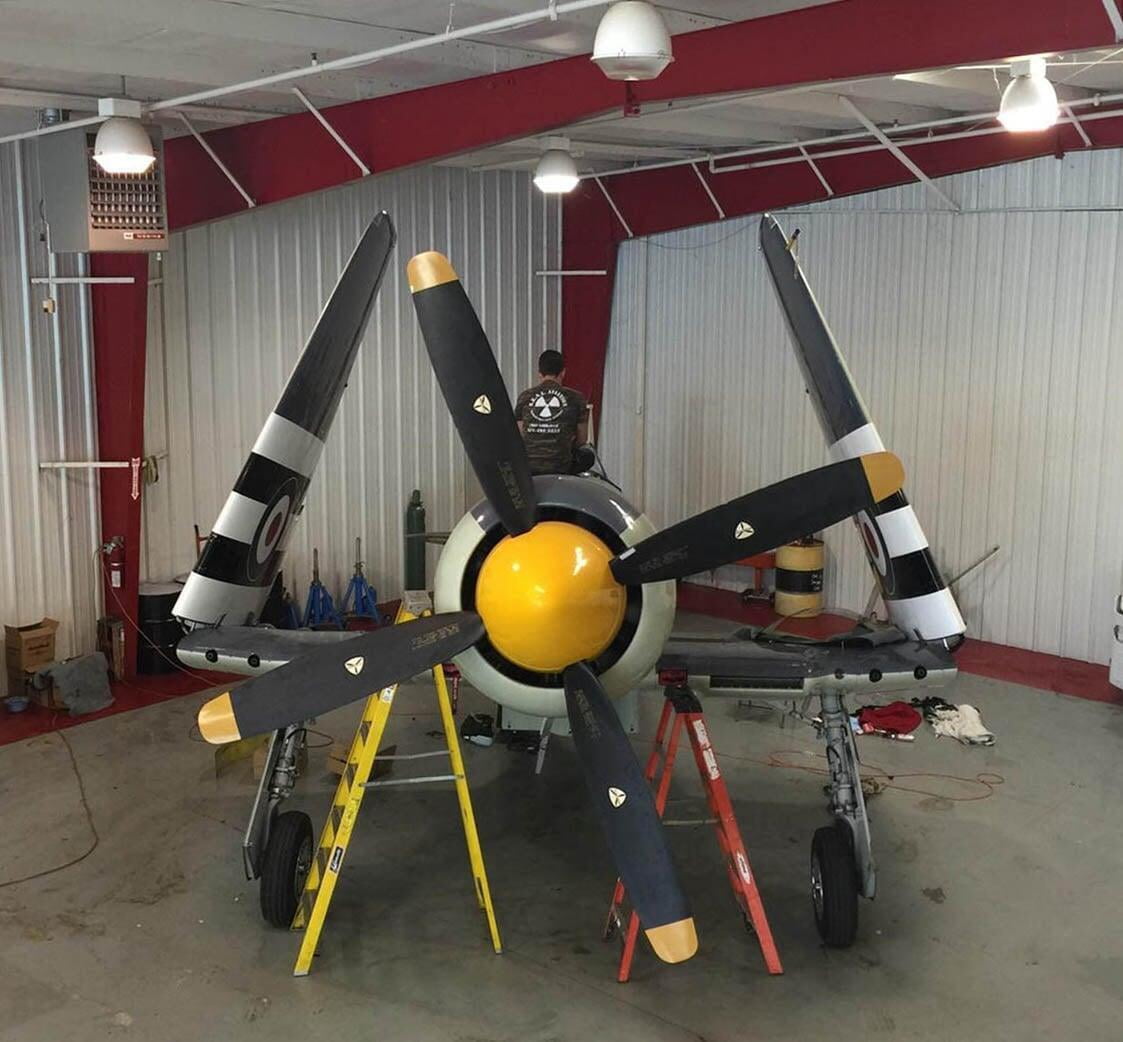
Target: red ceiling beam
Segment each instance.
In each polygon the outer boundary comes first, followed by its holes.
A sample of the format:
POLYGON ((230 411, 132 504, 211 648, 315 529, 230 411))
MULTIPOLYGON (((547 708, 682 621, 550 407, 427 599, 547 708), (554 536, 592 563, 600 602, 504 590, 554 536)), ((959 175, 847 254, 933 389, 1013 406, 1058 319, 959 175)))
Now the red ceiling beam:
MULTIPOLYGON (((658 80, 631 86, 630 99, 639 103, 887 74, 1026 53, 1084 48, 1114 43, 1114 35, 1101 0, 987 0, 843 0, 837 3, 675 36, 675 61, 658 80)), ((625 86, 606 80, 584 55, 483 77, 331 107, 330 121, 375 174, 430 161, 559 128, 624 105, 625 86)), ((356 167, 310 114, 304 113, 209 132, 206 140, 258 203, 270 203, 355 180, 356 167)), ((246 208, 242 198, 192 138, 184 136, 165 144, 169 222, 174 229, 233 214, 246 208)))
MULTIPOLYGON (((606 269, 608 278, 571 278, 563 281, 562 332, 568 381, 584 392, 595 405, 601 402, 618 243, 627 238, 620 223, 596 183, 585 181, 565 199, 563 219, 563 267, 569 269, 606 269)), ((635 235, 648 235, 716 221, 715 209, 690 166, 680 166, 613 177, 602 182, 635 235)), ((1059 157, 1086 147, 1075 128, 1066 124, 1040 134, 1000 134, 943 141, 936 139, 906 148, 910 157, 927 175, 935 177, 1051 155, 1059 157)), ((705 176, 717 200, 729 218, 825 200, 827 193, 806 162, 705 176)), ((916 181, 912 174, 886 150, 816 160, 836 195, 850 195, 916 181)), ((1095 148, 1123 147, 1123 110, 1118 116, 1084 124, 1095 148)))

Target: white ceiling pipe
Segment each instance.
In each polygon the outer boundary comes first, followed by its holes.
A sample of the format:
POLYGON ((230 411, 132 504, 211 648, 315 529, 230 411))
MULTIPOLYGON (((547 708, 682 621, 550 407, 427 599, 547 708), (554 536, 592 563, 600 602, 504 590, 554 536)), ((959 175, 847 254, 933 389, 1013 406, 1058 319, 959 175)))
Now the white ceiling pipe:
MULTIPOLYGON (((691 159, 678 159, 649 164, 627 166, 581 175, 582 180, 611 177, 652 170, 684 166, 703 161, 709 162, 712 173, 730 172, 747 168, 748 164, 736 166, 714 166, 723 161, 781 151, 867 139, 870 135, 865 129, 817 138, 768 144, 716 153, 708 152, 691 159)), ((891 136, 964 124, 997 120, 998 112, 971 113, 960 116, 883 128, 884 132, 891 136)), ((1067 101, 1066 106, 1073 108, 1108 104, 1123 101, 1123 91, 1067 101)), ((1000 126, 962 135, 941 135, 937 140, 949 140, 1007 131, 1000 126)), ((1105 118, 1117 118, 1123 116, 1123 110, 1103 113, 1083 114, 1078 118, 1083 122, 1105 118)), ((816 159, 830 155, 840 155, 852 152, 884 150, 884 145, 877 145, 832 153, 815 154, 816 159)), ((919 138, 894 142, 903 146, 927 143, 928 138, 919 138)), ((804 162, 802 155, 786 160, 778 160, 772 166, 784 162, 804 162)), ((1060 124, 1070 123, 1070 119, 1062 118, 1060 124)))
POLYGON ((29 131, 21 132, 0 137, 0 144, 2 144, 69 130, 87 126, 91 126, 103 123, 108 117, 100 115, 59 123, 29 131))
POLYGON ((146 107, 146 111, 155 112, 211 99, 255 90, 327 72, 350 69, 374 63, 384 58, 437 46, 456 40, 495 33, 541 21, 554 20, 559 15, 591 8, 607 6, 610 0, 568 0, 520 14, 505 17, 385 47, 356 55, 313 64, 283 72, 218 88, 210 89, 154 103, 146 107))
MULTIPOLYGON (((100 96, 46 89, 0 86, 0 105, 32 109, 55 108, 67 109, 73 112, 98 113, 100 96)), ((202 106, 183 107, 183 111, 191 117, 219 123, 243 122, 253 119, 261 119, 290 114, 291 110, 269 109, 251 109, 222 106, 202 106)), ((169 113, 168 118, 175 118, 169 113)))

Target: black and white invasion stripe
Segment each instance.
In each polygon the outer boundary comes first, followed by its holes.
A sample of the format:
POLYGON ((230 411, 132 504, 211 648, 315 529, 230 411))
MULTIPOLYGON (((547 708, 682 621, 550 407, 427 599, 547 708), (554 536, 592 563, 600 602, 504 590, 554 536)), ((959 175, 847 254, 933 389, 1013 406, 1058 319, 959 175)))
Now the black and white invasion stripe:
MULTIPOLYGON (((768 214, 761 222, 761 245, 791 334, 796 356, 829 446, 832 462, 886 449, 868 413, 831 332, 778 223, 768 214)), ((961 636, 966 628, 957 605, 940 574, 916 515, 902 490, 854 518, 893 622, 902 631, 925 640, 946 640, 961 636)))
POLYGON ((389 216, 382 212, 371 222, 344 269, 274 409, 266 421, 173 610, 176 616, 194 625, 241 624, 260 613, 281 563, 287 538, 303 502, 348 379, 396 237, 389 216))

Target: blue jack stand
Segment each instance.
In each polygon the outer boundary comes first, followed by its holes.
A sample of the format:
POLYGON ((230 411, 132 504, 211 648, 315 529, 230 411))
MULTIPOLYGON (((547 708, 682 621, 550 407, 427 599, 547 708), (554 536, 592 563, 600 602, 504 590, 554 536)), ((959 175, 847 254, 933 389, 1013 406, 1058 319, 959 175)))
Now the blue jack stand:
POLYGON ((378 624, 382 621, 378 613, 376 592, 366 580, 363 570, 361 556, 361 540, 356 538, 356 556, 355 569, 344 596, 341 607, 341 614, 368 618, 378 624))
POLYGON ((336 611, 331 596, 320 581, 318 567, 318 549, 313 548, 313 577, 309 589, 303 621, 303 627, 322 626, 332 622, 338 628, 343 629, 342 620, 336 611))

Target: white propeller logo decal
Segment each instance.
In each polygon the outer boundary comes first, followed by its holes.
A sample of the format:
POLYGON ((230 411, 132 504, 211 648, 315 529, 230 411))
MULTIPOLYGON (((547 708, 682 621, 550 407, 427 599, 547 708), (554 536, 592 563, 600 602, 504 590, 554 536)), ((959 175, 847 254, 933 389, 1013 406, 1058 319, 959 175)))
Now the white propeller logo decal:
POLYGON ((351 674, 356 676, 363 670, 365 662, 363 656, 359 656, 348 659, 344 664, 345 669, 351 674))
POLYGON ((483 415, 487 415, 491 413, 492 409, 491 403, 487 395, 480 395, 473 403, 473 409, 477 412, 483 415))
POLYGON ((615 787, 609 787, 608 792, 608 797, 611 804, 614 808, 619 808, 625 801, 628 795, 622 790, 615 787))
POLYGON ((737 523, 734 534, 737 540, 742 540, 751 537, 754 533, 754 529, 747 521, 741 521, 737 523))

